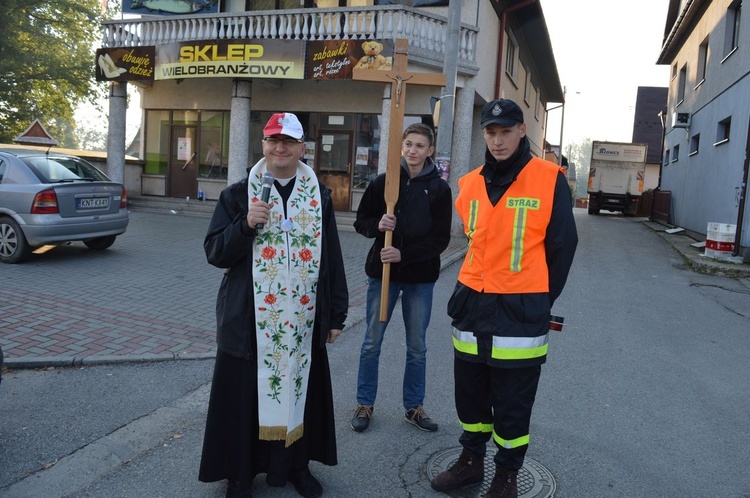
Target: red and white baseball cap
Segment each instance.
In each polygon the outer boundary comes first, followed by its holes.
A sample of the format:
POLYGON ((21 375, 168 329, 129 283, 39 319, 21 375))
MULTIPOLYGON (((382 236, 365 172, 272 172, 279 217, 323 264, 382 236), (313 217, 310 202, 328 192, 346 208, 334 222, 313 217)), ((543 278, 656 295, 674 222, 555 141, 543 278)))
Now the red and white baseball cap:
POLYGON ((302 126, 296 115, 289 113, 275 113, 270 118, 263 130, 264 137, 276 135, 285 135, 297 139, 301 139, 304 135, 302 126))

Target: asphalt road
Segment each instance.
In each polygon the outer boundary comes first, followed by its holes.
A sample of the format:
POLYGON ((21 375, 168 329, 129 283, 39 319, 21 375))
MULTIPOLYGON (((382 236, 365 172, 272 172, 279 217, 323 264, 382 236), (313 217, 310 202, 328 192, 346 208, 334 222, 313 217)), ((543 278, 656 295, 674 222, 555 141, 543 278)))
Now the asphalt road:
MULTIPOLYGON (((565 329, 553 335, 532 421, 529 455, 554 475, 557 497, 750 497, 750 431, 748 427, 750 372, 746 364, 750 345, 750 286, 747 281, 694 273, 671 247, 636 219, 619 216, 590 216, 576 209, 581 242, 567 288, 553 310, 565 318, 565 329)), ((0 386, 0 497, 142 497, 221 497, 224 483, 206 484, 196 481, 212 360, 200 360, 11 371, 0 386)), ((339 465, 331 468, 312 463, 311 470, 322 481, 327 497, 441 496, 430 489, 425 466, 436 453, 457 447, 458 429, 452 397, 453 388, 450 325, 444 309, 459 270, 456 263, 444 270, 437 285, 428 348, 428 391, 425 409, 441 426, 436 434, 421 432, 404 422, 400 391, 405 351, 400 313, 395 315, 384 345, 379 392, 371 429, 356 434, 347 426, 354 404, 358 352, 363 331, 361 323, 351 328, 329 349, 333 376, 338 435, 339 465)), ((185 283, 200 282, 213 293, 220 277, 214 269, 181 265, 185 283)), ((252 491, 258 496, 296 496, 292 488, 268 488, 259 476, 252 491)), ((71 251, 51 262, 36 260, 52 273, 81 257, 71 251)), ((131 287, 129 276, 105 277, 107 288, 131 287)), ((205 220, 182 220, 187 235, 205 220)), ((17 286, 23 274, 14 268, 11 274, 17 286)), ((10 274, 0 269, 0 281, 10 274)))

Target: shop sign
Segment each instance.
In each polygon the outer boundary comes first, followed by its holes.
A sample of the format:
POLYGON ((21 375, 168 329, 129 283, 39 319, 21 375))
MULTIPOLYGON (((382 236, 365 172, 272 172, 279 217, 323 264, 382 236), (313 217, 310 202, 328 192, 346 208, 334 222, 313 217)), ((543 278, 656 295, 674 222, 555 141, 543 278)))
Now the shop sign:
POLYGON ((98 49, 96 53, 96 81, 152 81, 154 77, 155 47, 133 47, 126 48, 98 49))
POLYGON ((219 4, 218 0, 122 0, 122 12, 126 14, 155 15, 166 15, 173 16, 199 14, 215 14, 219 12, 219 4))
POLYGON ((251 39, 247 40, 192 41, 156 46, 156 57, 155 80, 164 80, 190 78, 214 78, 218 77, 247 78, 304 79, 305 42, 300 40, 285 40, 251 39))
POLYGON ((388 71, 392 70, 393 58, 393 40, 380 41, 374 40, 330 40, 328 41, 312 41, 307 43, 306 78, 317 80, 342 79, 352 79, 352 70, 356 68, 388 71))

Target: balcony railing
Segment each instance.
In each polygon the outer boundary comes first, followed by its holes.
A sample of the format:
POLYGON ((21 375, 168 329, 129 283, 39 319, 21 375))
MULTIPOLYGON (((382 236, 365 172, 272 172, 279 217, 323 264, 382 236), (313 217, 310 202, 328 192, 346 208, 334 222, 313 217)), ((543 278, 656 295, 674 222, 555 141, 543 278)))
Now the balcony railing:
MULTIPOLYGON (((102 22, 104 33, 101 47, 137 47, 207 39, 289 39, 310 41, 317 40, 377 39, 382 40, 405 38, 409 40, 409 58, 438 67, 442 67, 446 48, 447 32, 447 19, 416 8, 394 5, 359 8, 351 7, 316 9, 294 9, 267 11, 254 11, 173 17, 146 17, 138 19, 125 19, 102 22)), ((458 71, 464 73, 475 74, 477 27, 461 24, 459 35, 458 71)))

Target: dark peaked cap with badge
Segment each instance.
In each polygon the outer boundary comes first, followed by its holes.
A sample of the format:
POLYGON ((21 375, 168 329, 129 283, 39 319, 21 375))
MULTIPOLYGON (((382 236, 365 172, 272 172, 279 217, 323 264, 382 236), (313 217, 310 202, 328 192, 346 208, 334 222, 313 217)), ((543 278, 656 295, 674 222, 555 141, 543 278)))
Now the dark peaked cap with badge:
POLYGON ((512 100, 502 98, 486 103, 482 110, 481 117, 481 126, 483 129, 492 124, 495 124, 506 127, 510 127, 524 122, 524 117, 521 108, 512 100))

